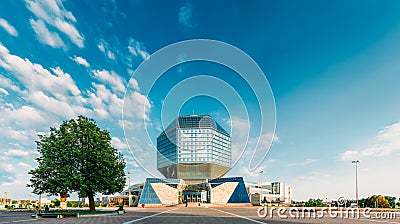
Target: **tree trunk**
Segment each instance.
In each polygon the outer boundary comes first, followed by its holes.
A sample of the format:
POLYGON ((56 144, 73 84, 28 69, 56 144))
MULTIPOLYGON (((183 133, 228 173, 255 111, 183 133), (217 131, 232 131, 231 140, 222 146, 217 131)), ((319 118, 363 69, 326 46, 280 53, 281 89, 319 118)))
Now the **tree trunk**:
POLYGON ((94 194, 93 192, 88 192, 87 197, 88 195, 89 203, 89 207, 91 212, 94 212, 95 210, 94 194))

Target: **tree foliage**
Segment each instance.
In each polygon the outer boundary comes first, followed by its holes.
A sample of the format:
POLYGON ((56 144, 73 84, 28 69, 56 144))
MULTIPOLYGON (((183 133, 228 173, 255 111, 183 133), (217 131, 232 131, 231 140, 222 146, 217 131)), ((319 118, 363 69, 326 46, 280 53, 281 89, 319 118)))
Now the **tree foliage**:
POLYGON ((318 198, 319 199, 309 199, 309 201, 305 202, 305 206, 308 207, 322 207, 323 205, 323 200, 318 198))
POLYGON ((81 116, 79 116, 76 120, 72 119, 68 121, 64 121, 58 129, 51 126, 49 135, 39 135, 39 139, 36 143, 40 157, 36 159, 39 166, 28 173, 32 175, 30 182, 27 186, 33 188, 33 192, 37 194, 46 193, 54 195, 67 195, 73 192, 77 192, 80 197, 88 197, 91 211, 95 211, 94 202, 94 197, 95 193, 111 194, 122 191, 126 180, 124 172, 125 164, 122 154, 111 146, 111 138, 108 131, 102 130, 98 127, 94 120, 81 116))
POLYGON ((376 207, 383 208, 394 208, 395 206, 395 202, 396 198, 391 196, 374 195, 370 196, 370 197, 359 200, 359 206, 374 208, 378 208, 376 207))
POLYGON ((55 207, 59 207, 60 205, 60 200, 56 198, 52 200, 52 204, 53 203, 55 207))

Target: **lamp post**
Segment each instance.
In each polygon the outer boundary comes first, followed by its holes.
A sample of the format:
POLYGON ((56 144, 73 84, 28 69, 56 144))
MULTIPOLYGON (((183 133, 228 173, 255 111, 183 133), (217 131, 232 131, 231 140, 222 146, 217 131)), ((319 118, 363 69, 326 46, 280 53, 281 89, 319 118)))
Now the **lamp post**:
POLYGON ((128 172, 128 207, 132 206, 131 205, 131 199, 130 184, 130 172, 128 172))
POLYGON ((358 163, 361 161, 357 160, 354 160, 351 162, 355 164, 356 172, 356 177, 355 175, 356 181, 356 205, 358 209, 358 163))
POLYGON ((260 173, 260 204, 261 206, 262 198, 262 176, 263 170, 261 170, 260 173))
POLYGON ((32 199, 31 199, 33 195, 31 192, 29 195, 29 202, 30 206, 28 207, 32 206, 32 199))
POLYGON ((41 202, 42 192, 40 192, 39 197, 39 201, 38 202, 39 206, 38 204, 39 210, 39 214, 40 212, 41 206, 41 202))

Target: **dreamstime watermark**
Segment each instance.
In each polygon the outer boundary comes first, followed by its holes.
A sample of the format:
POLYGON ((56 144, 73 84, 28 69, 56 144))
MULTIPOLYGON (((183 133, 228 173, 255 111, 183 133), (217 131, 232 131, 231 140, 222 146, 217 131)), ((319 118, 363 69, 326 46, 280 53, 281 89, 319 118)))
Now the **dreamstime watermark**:
POLYGON ((293 218, 311 218, 320 219, 326 217, 334 218, 351 219, 396 219, 396 212, 375 212, 370 208, 362 208, 364 209, 356 208, 341 208, 323 207, 319 209, 312 207, 296 208, 298 207, 285 208, 287 207, 269 207, 271 208, 265 207, 260 207, 257 211, 257 215, 262 218, 266 218, 267 217, 272 218, 277 217, 282 219, 293 218))
MULTIPOLYGON (((263 218, 267 217, 271 218, 277 217, 281 219, 289 219, 287 218, 300 219, 308 218, 321 219, 327 217, 331 218, 348 219, 396 219, 396 212, 390 212, 374 211, 370 208, 344 207, 318 207, 320 208, 312 207, 270 207, 266 206, 264 207, 260 207, 257 211, 258 217, 263 218)), ((339 197, 338 200, 338 205, 342 206, 346 205, 347 201, 345 197, 339 197)))

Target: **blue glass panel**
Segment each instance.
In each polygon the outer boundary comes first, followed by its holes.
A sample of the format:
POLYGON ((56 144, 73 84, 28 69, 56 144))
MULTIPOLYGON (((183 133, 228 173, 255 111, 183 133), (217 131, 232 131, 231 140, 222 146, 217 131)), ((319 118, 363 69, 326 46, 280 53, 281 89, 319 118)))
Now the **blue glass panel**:
POLYGON ((228 203, 250 203, 249 197, 242 177, 239 178, 241 179, 237 182, 239 182, 235 190, 228 201, 228 203))
POLYGON ((151 183, 159 183, 158 179, 156 178, 147 178, 142 192, 139 200, 139 204, 161 204, 161 202, 151 185, 151 183))
POLYGON ((139 204, 161 204, 161 202, 153 188, 152 189, 151 183, 165 183, 170 186, 176 188, 178 183, 180 183, 180 180, 178 179, 167 179, 151 178, 147 178, 139 200, 139 204))
POLYGON ((247 191, 245 186, 244 181, 242 177, 232 177, 228 178, 222 178, 212 179, 208 181, 213 185, 213 183, 238 182, 238 184, 227 203, 250 203, 250 202, 247 191))

